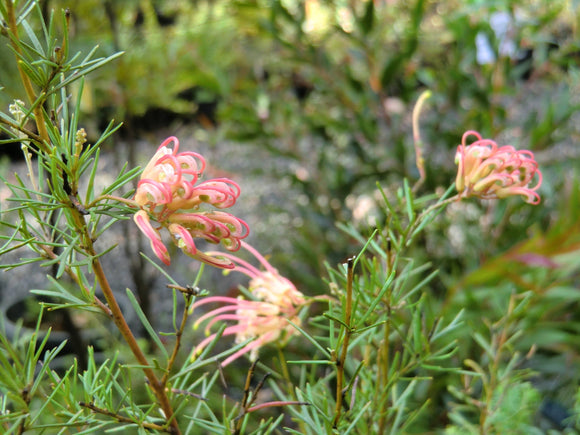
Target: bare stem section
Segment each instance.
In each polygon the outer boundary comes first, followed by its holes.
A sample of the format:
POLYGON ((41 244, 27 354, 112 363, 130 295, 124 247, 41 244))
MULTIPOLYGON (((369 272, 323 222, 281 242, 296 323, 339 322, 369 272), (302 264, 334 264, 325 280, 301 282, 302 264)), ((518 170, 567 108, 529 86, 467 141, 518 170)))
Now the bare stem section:
POLYGON ((346 391, 344 387, 345 377, 344 370, 351 336, 353 331, 351 323, 352 313, 353 284, 354 258, 349 258, 347 265, 347 281, 345 307, 345 315, 343 328, 344 334, 342 345, 342 349, 336 363, 337 378, 336 387, 336 402, 335 415, 333 421, 333 427, 337 428, 341 417, 343 401, 346 391))

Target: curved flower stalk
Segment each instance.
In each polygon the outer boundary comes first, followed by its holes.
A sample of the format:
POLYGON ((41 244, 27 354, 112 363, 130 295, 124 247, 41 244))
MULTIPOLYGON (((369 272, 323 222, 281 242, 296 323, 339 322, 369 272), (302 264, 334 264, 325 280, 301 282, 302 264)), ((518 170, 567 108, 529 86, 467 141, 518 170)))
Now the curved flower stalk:
POLYGON ((515 195, 522 195, 527 203, 536 204, 540 203, 540 197, 536 192, 542 181, 542 175, 534 158, 533 153, 527 150, 517 150, 509 145, 498 147, 497 143, 489 139, 482 139, 481 135, 474 131, 466 131, 462 138, 462 143, 458 146, 455 160, 458 165, 458 172, 456 180, 456 187, 461 197, 465 198, 473 196, 485 199, 503 198, 515 195), (470 136, 475 136, 477 140, 469 145, 466 145, 466 139, 470 136), (537 173, 538 180, 534 187, 529 187, 537 173))
POLYGON ((170 234, 174 243, 186 254, 201 261, 215 266, 229 269, 234 268, 234 263, 220 253, 209 255, 198 250, 193 239, 199 238, 214 244, 222 243, 229 251, 239 250, 241 240, 249 234, 249 228, 244 221, 228 213, 219 211, 204 211, 200 208, 205 204, 221 209, 233 206, 240 194, 240 187, 234 182, 225 178, 214 179, 196 184, 202 175, 206 165, 202 156, 193 152, 178 152, 179 142, 177 138, 172 136, 163 141, 155 154, 143 171, 134 199, 140 209, 134 216, 134 221, 144 234, 149 238, 152 249, 160 260, 169 266, 170 257, 167 249, 161 238, 160 230, 165 227, 170 234))
POLYGON ((256 257, 265 270, 260 270, 251 264, 228 253, 222 255, 236 264, 233 270, 243 273, 251 278, 247 289, 257 300, 246 300, 241 297, 236 298, 220 296, 205 297, 192 305, 192 310, 200 306, 212 303, 224 303, 225 305, 210 311, 200 317, 194 324, 194 329, 208 319, 205 331, 208 336, 193 349, 192 359, 196 358, 208 344, 215 339, 216 334, 210 334, 211 326, 220 321, 235 321, 234 325, 226 327, 223 332, 224 336, 235 335, 235 343, 241 343, 252 340, 221 363, 224 367, 243 355, 249 353, 250 360, 256 360, 259 348, 268 343, 281 340, 286 340, 297 331, 288 321, 298 325, 302 322, 298 316, 299 309, 307 303, 304 296, 289 280, 282 276, 253 247, 242 241, 241 245, 256 257))

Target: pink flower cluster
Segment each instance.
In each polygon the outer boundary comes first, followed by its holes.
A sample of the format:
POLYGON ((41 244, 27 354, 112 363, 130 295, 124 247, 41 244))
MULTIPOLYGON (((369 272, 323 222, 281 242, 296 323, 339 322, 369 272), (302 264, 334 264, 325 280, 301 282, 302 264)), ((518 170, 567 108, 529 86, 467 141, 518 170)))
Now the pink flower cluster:
POLYGON ((531 151, 525 150, 518 151, 513 147, 508 145, 499 147, 495 142, 489 139, 482 139, 481 135, 474 131, 466 131, 462 138, 462 143, 458 146, 455 160, 458 165, 458 172, 456 180, 456 187, 461 197, 469 197, 473 196, 485 199, 503 198, 515 195, 522 195, 527 203, 536 204, 540 203, 540 198, 536 191, 540 186, 542 181, 542 175, 531 151), (477 140, 469 145, 466 145, 466 141, 469 136, 475 136, 477 140), (533 187, 529 187, 537 173, 538 181, 533 187))
POLYGON ((251 361, 257 358, 259 348, 268 343, 290 337, 296 330, 288 321, 288 319, 299 326, 301 322, 297 312, 305 303, 304 295, 287 279, 279 274, 277 270, 270 265, 265 258, 247 243, 242 242, 242 246, 254 255, 266 270, 262 271, 247 262, 229 254, 223 254, 236 263, 234 270, 242 273, 250 277, 248 289, 257 300, 246 300, 240 297, 236 298, 219 296, 206 297, 193 304, 192 310, 203 305, 213 303, 225 303, 225 305, 210 311, 200 317, 195 323, 195 329, 201 323, 209 319, 205 330, 208 337, 198 344, 191 355, 194 359, 201 353, 205 347, 215 339, 216 334, 209 335, 210 327, 219 321, 235 321, 234 325, 225 328, 223 335, 235 335, 236 343, 249 342, 222 362, 222 366, 226 366, 241 356, 249 352, 251 361))
POLYGON ((141 209, 134 215, 134 222, 150 240, 153 251, 165 264, 170 265, 169 253, 161 238, 160 230, 164 227, 168 230, 174 243, 188 255, 201 261, 222 268, 233 268, 234 264, 224 256, 207 254, 198 250, 193 239, 198 238, 216 244, 221 242, 229 251, 238 251, 242 239, 248 235, 249 229, 244 221, 228 213, 214 210, 206 211, 200 210, 205 203, 221 210, 234 205, 240 193, 240 187, 230 179, 220 178, 197 183, 205 168, 205 161, 201 155, 193 152, 178 152, 180 142, 174 137, 169 137, 161 144, 156 153, 143 171, 135 196, 135 201, 141 209))

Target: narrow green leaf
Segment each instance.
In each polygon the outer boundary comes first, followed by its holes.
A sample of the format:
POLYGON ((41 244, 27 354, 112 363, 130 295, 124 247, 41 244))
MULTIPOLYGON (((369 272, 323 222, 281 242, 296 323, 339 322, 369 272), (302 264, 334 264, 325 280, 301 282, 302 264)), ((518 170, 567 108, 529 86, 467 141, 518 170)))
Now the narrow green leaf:
POLYGON ((39 57, 46 58, 46 55, 44 51, 44 48, 36 36, 35 31, 29 26, 28 21, 24 20, 21 24, 30 40, 32 43, 39 57))
POLYGON ((495 357, 495 353, 488 342, 486 340, 480 333, 476 332, 473 335, 473 337, 476 341, 484 350, 487 354, 489 358, 493 360, 495 357))
POLYGON ((150 336, 154 341, 163 355, 166 360, 168 360, 169 356, 165 347, 161 341, 158 335, 154 330, 149 321, 145 315, 140 307, 139 303, 134 295, 131 290, 127 288, 126 293, 130 301, 142 324, 145 328, 150 336))
POLYGON ((331 356, 329 352, 322 346, 316 341, 316 339, 296 324, 289 320, 286 320, 295 328, 306 338, 319 350, 320 350, 325 357, 330 360, 331 356))
POLYGON ((360 21, 360 25, 363 35, 367 36, 373 30, 375 19, 374 20, 375 15, 374 6, 374 1, 370 1, 366 3, 365 13, 360 21))
POLYGON ((366 311, 363 316, 358 319, 357 326, 358 327, 362 326, 366 320, 370 315, 370 314, 375 312, 375 310, 379 303, 384 302, 388 303, 389 301, 382 300, 384 296, 389 289, 396 276, 396 272, 394 269, 389 275, 383 286, 377 295, 373 300, 366 311))
POLYGON ((421 298, 418 305, 415 308, 413 312, 412 326, 413 332, 413 348, 415 355, 420 355, 422 350, 426 342, 426 337, 424 337, 422 330, 422 315, 423 311, 422 309, 423 303, 421 302, 425 299, 421 298))
POLYGON ((415 219, 415 215, 413 199, 413 194, 410 187, 407 179, 405 177, 404 182, 404 187, 405 203, 407 212, 407 216, 409 221, 409 226, 413 223, 415 219))
POLYGON ((331 315, 327 313, 323 313, 322 315, 326 318, 340 324, 345 328, 350 329, 350 328, 344 321, 337 317, 331 315))
POLYGON ((72 73, 67 77, 55 86, 53 87, 52 92, 55 92, 67 86, 71 83, 99 68, 119 57, 124 53, 120 52, 112 55, 106 58, 102 58, 92 61, 86 63, 72 68, 72 73))
POLYGON ((407 408, 406 404, 409 397, 415 389, 417 382, 418 381, 414 380, 409 383, 401 394, 393 402, 393 407, 396 411, 396 416, 392 424, 392 431, 396 432, 400 426, 404 417, 406 413, 407 408))
POLYGON ((34 0, 27 0, 27 2, 23 4, 25 5, 19 6, 21 9, 18 14, 17 21, 17 25, 20 25, 23 21, 27 19, 29 14, 30 14, 35 7, 37 7, 37 2, 34 0))
POLYGON ((40 87, 44 86, 44 79, 39 73, 36 68, 33 68, 30 64, 23 60, 20 60, 18 63, 21 68, 25 73, 33 82, 35 84, 40 87))
MULTIPOLYGON (((47 296, 51 298, 61 299, 69 303, 82 306, 84 305, 91 304, 92 300, 87 296, 87 299, 82 299, 74 294, 61 283, 61 280, 56 279, 52 276, 48 275, 47 276, 48 281, 54 286, 55 290, 48 290, 44 289, 40 290, 31 290, 32 294, 37 294, 47 296)), ((81 295, 83 296, 86 294, 82 291, 81 295)))
MULTIPOLYGON (((351 424, 347 427, 343 433, 346 435, 351 433, 355 428, 358 422, 362 417, 370 406, 371 406, 372 402, 368 401, 370 402, 365 403, 361 408, 354 416, 351 421, 351 424)), ((372 1, 368 3, 373 3, 372 1)))
MULTIPOLYGON (((387 216, 388 227, 393 226, 398 232, 402 232, 403 229, 397 212, 389 200, 386 194, 378 182, 377 184, 378 188, 389 213, 387 216)), ((389 230, 390 232, 390 227, 389 230)))
MULTIPOLYGON (((40 388, 45 381, 45 375, 50 369, 50 364, 59 353, 63 349, 67 342, 67 340, 63 340, 59 345, 59 346, 46 352, 44 360, 35 376, 34 382, 30 390, 30 395, 35 395, 37 390, 40 388)), ((74 367, 73 365, 67 372, 63 377, 63 381, 74 367)), ((37 415, 41 414, 40 410, 37 415)))
POLYGON ((463 318, 464 309, 461 309, 457 315, 454 318, 446 327, 439 331, 439 328, 437 327, 431 337, 431 342, 435 342, 438 339, 454 331, 459 327, 463 325, 462 316, 463 318))
POLYGON ((178 282, 174 279, 172 278, 170 274, 166 271, 153 260, 149 257, 146 255, 142 253, 139 254, 161 273, 161 274, 165 276, 168 281, 172 284, 176 286, 179 286, 178 282))

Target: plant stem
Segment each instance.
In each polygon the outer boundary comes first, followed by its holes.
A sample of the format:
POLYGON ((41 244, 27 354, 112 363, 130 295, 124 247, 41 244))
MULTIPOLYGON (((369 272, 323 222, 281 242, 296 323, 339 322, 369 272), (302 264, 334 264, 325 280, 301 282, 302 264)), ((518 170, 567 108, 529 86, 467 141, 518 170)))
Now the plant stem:
MULTIPOLYGON (((294 386, 290 378, 288 367, 284 353, 282 351, 282 347, 278 346, 277 348, 281 371, 282 371, 282 376, 285 381, 288 393, 287 394, 295 401, 297 401, 297 396, 295 391, 294 386)), ((300 433, 307 433, 306 426, 303 420, 297 418, 297 423, 300 429, 300 433)))
POLYGON ((494 330, 492 333, 492 348, 496 351, 489 363, 489 381, 483 384, 485 395, 485 401, 481 410, 480 421, 480 432, 482 435, 488 433, 486 426, 487 419, 493 412, 494 391, 497 393, 501 379, 498 383, 498 378, 500 367, 501 359, 503 355, 504 347, 508 339, 508 330, 515 305, 515 295, 511 294, 509 302, 507 312, 504 318, 497 323, 498 327, 503 322, 499 336, 494 330))
MULTIPOLYGON (((378 400, 386 402, 389 389, 388 385, 389 381, 390 360, 389 359, 390 337, 390 322, 391 324, 390 315, 391 310, 390 307, 390 292, 389 290, 388 303, 388 309, 386 322, 384 326, 384 340, 382 345, 382 349, 379 353, 382 361, 378 360, 379 380, 382 388, 377 388, 377 392, 380 399, 378 400)), ((379 419, 379 433, 386 433, 386 413, 382 412, 379 419)))
MULTIPOLYGON (((15 123, 8 119, 0 118, 0 123, 6 124, 7 125, 13 129, 19 131, 19 132, 24 134, 28 138, 29 138, 38 143, 42 143, 43 141, 41 137, 35 133, 23 127, 19 124, 15 123)), ((23 138, 19 140, 26 140, 26 138, 23 138)))
POLYGON ((134 419, 129 418, 99 407, 90 402, 89 403, 81 402, 78 404, 82 407, 89 409, 93 412, 108 416, 116 420, 121 423, 131 423, 147 429, 159 431, 163 431, 164 427, 156 424, 133 420, 134 419))
POLYGON ((337 428, 340 418, 342 410, 342 405, 344 394, 343 388, 344 382, 344 370, 348 348, 352 331, 351 325, 352 309, 352 294, 353 278, 354 258, 349 258, 347 265, 347 288, 345 312, 345 318, 344 335, 341 352, 338 360, 336 363, 337 371, 336 402, 335 415, 333 421, 333 428, 337 428))
POLYGON ((93 258, 92 264, 95 275, 111 311, 113 320, 137 360, 143 367, 142 369, 165 415, 165 417, 171 426, 171 433, 176 435, 181 433, 173 414, 172 407, 166 394, 164 386, 159 380, 150 366, 148 361, 138 344, 122 313, 107 279, 101 264, 98 258, 93 258))
POLYGON ((173 410, 166 393, 164 384, 160 381, 151 367, 145 355, 139 346, 135 337, 125 319, 116 299, 94 248, 92 238, 83 216, 77 209, 70 209, 77 229, 81 235, 82 242, 88 256, 92 257, 92 268, 98 283, 108 304, 112 319, 140 365, 157 399, 167 421, 170 426, 170 433, 177 435, 181 433, 177 423, 174 417, 173 410))
POLYGON ((95 199, 85 206, 86 209, 89 209, 95 206, 100 202, 104 200, 113 200, 127 205, 131 207, 138 208, 138 204, 133 200, 117 196, 111 195, 101 195, 95 199))
POLYGON ((176 340, 173 351, 168 361, 166 371, 162 378, 160 382, 163 387, 165 387, 179 350, 180 348, 182 335, 185 328, 189 313, 189 309, 194 295, 189 294, 185 294, 185 304, 183 313, 181 323, 177 331, 175 332, 176 340))
POLYGON ((403 236, 404 238, 403 243, 401 243, 401 246, 405 246, 410 243, 413 237, 413 233, 428 215, 435 210, 443 206, 461 199, 461 197, 459 194, 441 201, 435 203, 430 206, 421 213, 415 220, 412 225, 407 228, 403 236))
MULTIPOLYGON (((39 148, 44 152, 49 153, 50 149, 50 140, 46 126, 44 123, 44 117, 42 111, 42 104, 36 102, 37 98, 31 81, 22 68, 17 55, 16 62, 21 80, 30 103, 30 104, 34 106, 33 110, 34 118, 38 131, 40 141, 38 141, 39 148)), ((18 55, 22 55, 22 51, 16 41, 19 41, 18 34, 17 21, 13 3, 12 0, 5 1, 7 7, 8 25, 13 37, 10 37, 11 44, 13 48, 18 55)))

